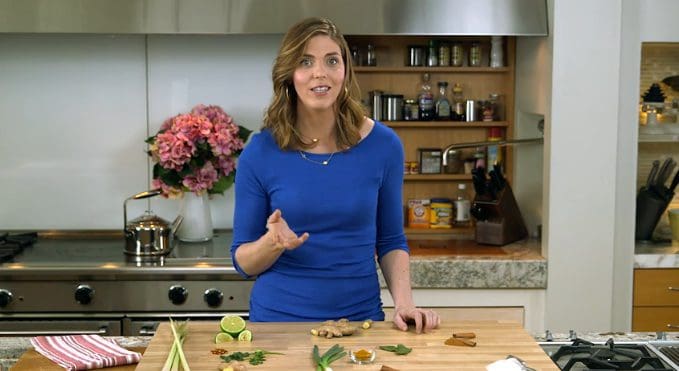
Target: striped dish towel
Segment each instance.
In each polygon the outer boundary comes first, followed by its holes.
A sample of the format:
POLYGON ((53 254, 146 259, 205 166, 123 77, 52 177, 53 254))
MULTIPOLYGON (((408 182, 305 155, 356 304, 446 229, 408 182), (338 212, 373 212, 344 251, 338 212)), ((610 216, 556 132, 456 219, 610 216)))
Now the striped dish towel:
POLYGON ((113 340, 109 340, 97 335, 73 335, 71 336, 38 336, 31 339, 31 343, 38 352, 67 370, 86 370, 138 363, 141 357, 140 353, 130 351, 121 347, 113 340))

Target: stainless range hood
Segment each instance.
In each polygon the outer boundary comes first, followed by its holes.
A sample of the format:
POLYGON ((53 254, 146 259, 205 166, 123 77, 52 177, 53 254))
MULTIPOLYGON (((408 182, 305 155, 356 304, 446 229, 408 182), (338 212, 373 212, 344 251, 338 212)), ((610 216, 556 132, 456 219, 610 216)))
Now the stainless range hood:
POLYGON ((94 33, 119 34, 283 34, 290 25, 307 16, 325 16, 334 20, 345 34, 366 35, 392 34, 413 35, 493 35, 544 36, 548 33, 546 0, 0 0, 0 33, 94 33))

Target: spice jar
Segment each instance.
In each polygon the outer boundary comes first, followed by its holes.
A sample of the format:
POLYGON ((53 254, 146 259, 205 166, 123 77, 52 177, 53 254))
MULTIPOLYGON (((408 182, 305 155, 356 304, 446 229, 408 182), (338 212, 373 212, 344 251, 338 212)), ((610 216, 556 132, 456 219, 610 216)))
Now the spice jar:
POLYGON ((441 66, 449 66, 450 64, 450 45, 447 43, 442 42, 439 44, 439 48, 438 65, 441 66))
POLYGON ((488 122, 490 121, 494 121, 495 115, 494 111, 495 109, 494 104, 489 100, 485 100, 487 101, 481 101, 481 117, 482 121, 488 122))
POLYGON ((451 65, 455 67, 459 67, 463 65, 464 51, 462 44, 458 43, 456 43, 452 45, 451 52, 451 65))
POLYGON ((418 112, 419 108, 417 101, 414 99, 405 99, 404 104, 403 120, 408 121, 417 121, 419 118, 418 112))
POLYGON ((469 55, 469 66, 472 67, 479 67, 481 64, 481 45, 478 43, 473 43, 470 48, 469 55))

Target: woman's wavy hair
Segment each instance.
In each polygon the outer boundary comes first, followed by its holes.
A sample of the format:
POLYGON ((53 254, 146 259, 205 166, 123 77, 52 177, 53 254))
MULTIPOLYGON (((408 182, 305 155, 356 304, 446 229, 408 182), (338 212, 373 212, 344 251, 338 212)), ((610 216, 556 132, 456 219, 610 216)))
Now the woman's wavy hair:
POLYGON ((315 143, 306 143, 295 126, 297 115, 296 108, 297 96, 293 83, 293 74, 303 56, 308 41, 313 37, 319 35, 325 35, 329 37, 339 45, 345 68, 344 88, 340 91, 335 104, 335 110, 337 130, 337 145, 339 149, 351 147, 359 142, 360 136, 359 130, 365 115, 365 111, 360 100, 360 91, 349 56, 350 50, 346 41, 341 33, 334 23, 328 19, 315 17, 305 19, 292 26, 285 35, 272 69, 273 97, 271 102, 265 113, 263 121, 263 128, 268 128, 271 132, 280 148, 285 150, 297 148, 308 149, 315 143))

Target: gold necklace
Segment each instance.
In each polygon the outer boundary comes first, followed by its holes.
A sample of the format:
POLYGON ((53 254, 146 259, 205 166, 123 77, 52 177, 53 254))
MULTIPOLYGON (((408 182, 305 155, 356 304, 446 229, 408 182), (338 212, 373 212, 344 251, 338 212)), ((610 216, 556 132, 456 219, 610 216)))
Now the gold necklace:
POLYGON ((320 162, 309 158, 307 156, 304 152, 300 150, 299 153, 304 160, 317 164, 322 165, 328 165, 330 161, 336 152, 332 152, 329 157, 325 160, 320 162))

